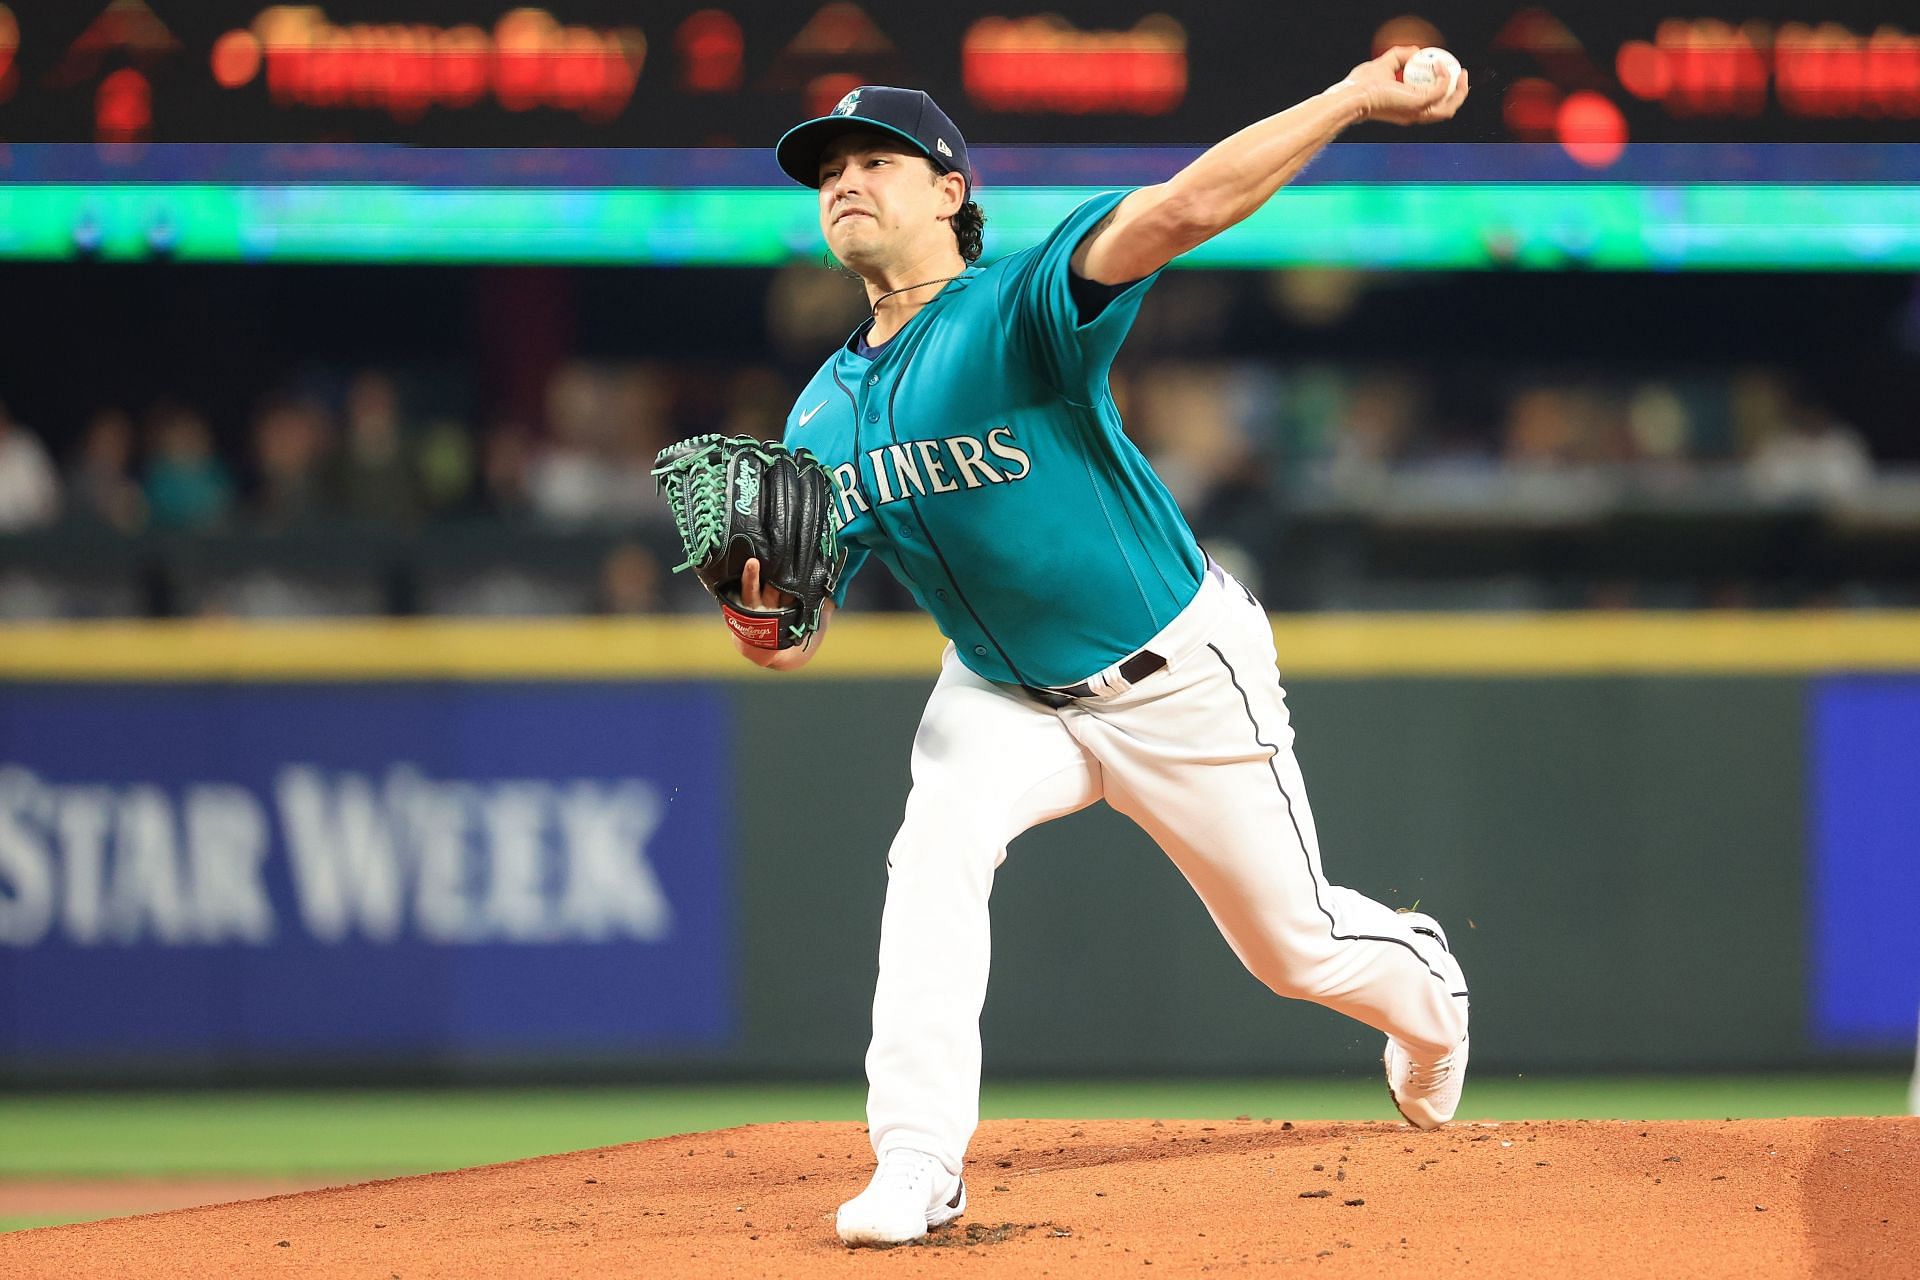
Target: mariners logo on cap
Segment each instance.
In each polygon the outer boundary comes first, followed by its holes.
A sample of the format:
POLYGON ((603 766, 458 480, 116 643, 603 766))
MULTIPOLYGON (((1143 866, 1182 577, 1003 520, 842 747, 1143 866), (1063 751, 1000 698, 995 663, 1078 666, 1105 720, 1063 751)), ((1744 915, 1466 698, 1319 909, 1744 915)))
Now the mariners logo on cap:
POLYGON ((861 92, 858 88, 844 96, 829 114, 835 116, 845 116, 852 115, 857 108, 861 92))

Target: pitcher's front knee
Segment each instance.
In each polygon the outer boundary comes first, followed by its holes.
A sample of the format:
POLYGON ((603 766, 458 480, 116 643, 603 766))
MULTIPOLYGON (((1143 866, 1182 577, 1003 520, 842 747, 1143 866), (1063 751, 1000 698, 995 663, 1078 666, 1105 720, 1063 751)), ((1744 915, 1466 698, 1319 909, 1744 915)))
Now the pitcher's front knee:
POLYGON ((890 875, 991 871, 1005 846, 1004 821, 995 809, 983 807, 979 798, 932 793, 918 787, 909 798, 906 815, 888 853, 890 875))

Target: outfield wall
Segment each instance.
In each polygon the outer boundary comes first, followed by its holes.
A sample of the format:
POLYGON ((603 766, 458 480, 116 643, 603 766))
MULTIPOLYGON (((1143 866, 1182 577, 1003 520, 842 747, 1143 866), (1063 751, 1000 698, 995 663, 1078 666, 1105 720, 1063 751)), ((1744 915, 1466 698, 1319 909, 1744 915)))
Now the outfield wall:
MULTIPOLYGON (((857 1073, 864 1046, 886 847, 908 787, 906 752, 941 642, 922 619, 844 619, 815 667, 787 678, 747 669, 704 619, 635 623, 62 626, 0 630, 0 1080, 591 1071, 700 1075, 857 1073)), ((1419 902, 1447 922, 1475 989, 1476 1063, 1496 1071, 1804 1065, 1909 1054, 1920 991, 1920 946, 1909 923, 1920 874, 1920 616, 1556 616, 1549 618, 1320 618, 1277 621, 1276 636, 1329 875, 1397 906, 1419 902)), ((998 876, 987 1067, 1002 1074, 1369 1071, 1376 1036, 1323 1011, 1275 1000, 1242 972, 1175 871, 1132 825, 1101 808, 1023 836, 998 876)))

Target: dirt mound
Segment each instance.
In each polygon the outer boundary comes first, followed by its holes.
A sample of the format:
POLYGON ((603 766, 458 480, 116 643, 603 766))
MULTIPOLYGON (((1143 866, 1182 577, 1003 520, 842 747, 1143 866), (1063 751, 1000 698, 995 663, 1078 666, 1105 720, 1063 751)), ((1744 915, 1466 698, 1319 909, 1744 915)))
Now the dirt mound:
POLYGON ((969 1214, 919 1247, 851 1254, 833 1236, 833 1208, 864 1185, 871 1164, 862 1127, 852 1124, 759 1126, 213 1207, 0 1236, 0 1273, 13 1278, 100 1275, 506 1276, 1158 1276, 1261 1271, 1287 1264, 1356 1277, 1414 1265, 1422 1277, 1581 1275, 1624 1277, 1909 1276, 1920 1251, 1920 1119, 1881 1118, 1672 1123, 1557 1122, 1460 1125, 1430 1134, 1386 1124, 1011 1121, 983 1125, 969 1161, 969 1214))

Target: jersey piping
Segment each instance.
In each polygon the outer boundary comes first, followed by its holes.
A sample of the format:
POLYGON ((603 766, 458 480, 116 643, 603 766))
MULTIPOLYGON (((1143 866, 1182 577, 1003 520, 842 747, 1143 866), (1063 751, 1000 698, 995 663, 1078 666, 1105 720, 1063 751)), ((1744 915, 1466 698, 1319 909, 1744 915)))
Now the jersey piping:
MULTIPOLYGON (((1300 831, 1292 800, 1281 781, 1275 762, 1280 749, 1263 739, 1248 696, 1231 664, 1219 648, 1209 642, 1207 646, 1225 668, 1234 687, 1241 697, 1256 743, 1266 750, 1271 774, 1284 803, 1308 874, 1316 908, 1327 918, 1330 937, 1337 941, 1372 941, 1403 947, 1435 979, 1447 986, 1445 977, 1432 967, 1414 946, 1402 939, 1361 934, 1343 935, 1339 933, 1336 919, 1325 905, 1320 892, 1321 880, 1313 865, 1304 836, 1300 831)), ((1469 993, 1449 991, 1449 996, 1466 999, 1469 993)))
MULTIPOLYGON (((829 374, 837 387, 848 399, 853 411, 853 454, 856 473, 861 455, 861 418, 860 407, 856 397, 841 379, 837 369, 829 368, 829 374)), ((906 578, 910 587, 917 587, 918 583, 911 571, 902 559, 898 569, 906 578)))
MULTIPOLYGON (((964 608, 1019 683, 1025 685, 1030 683, 971 603, 925 520, 915 496, 910 490, 903 494, 915 521, 964 608)), ((888 390, 887 407, 887 422, 889 436, 896 447, 900 446, 895 410, 895 399, 904 380, 905 371, 931 327, 922 327, 913 345, 902 350, 900 375, 895 376, 888 390)), ((859 422, 855 421, 856 457, 859 456, 858 444, 859 422)))

